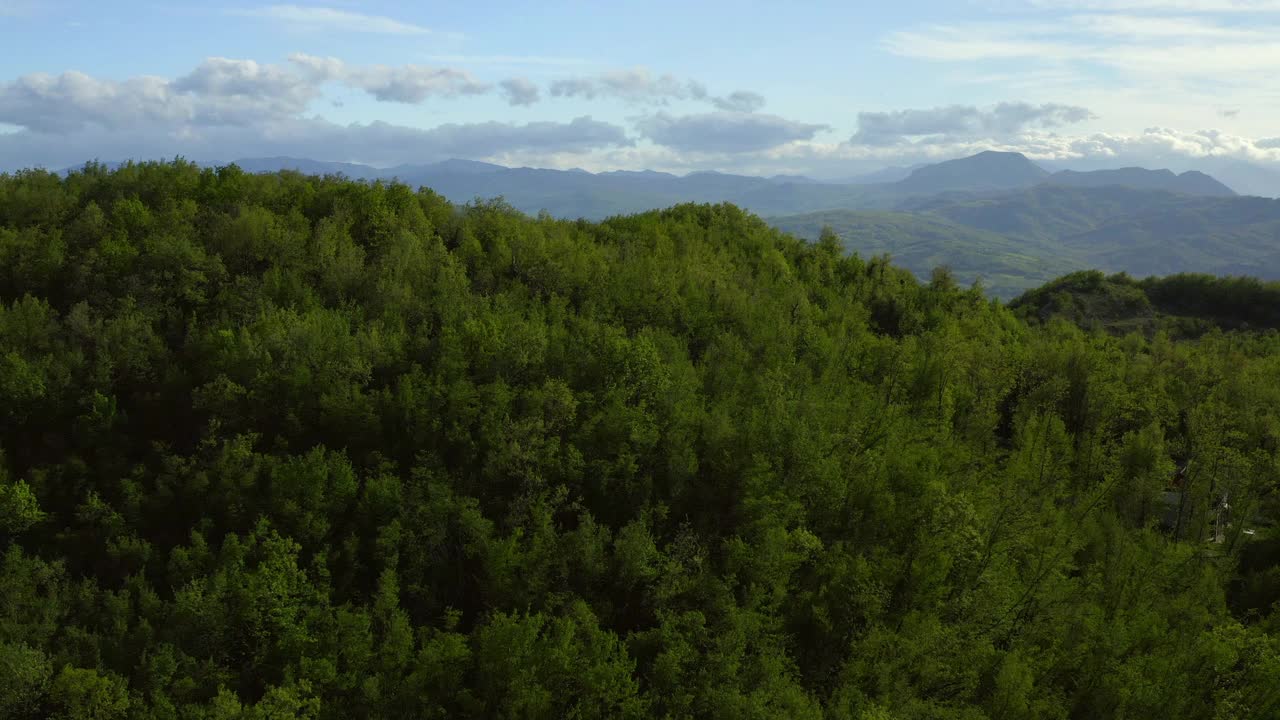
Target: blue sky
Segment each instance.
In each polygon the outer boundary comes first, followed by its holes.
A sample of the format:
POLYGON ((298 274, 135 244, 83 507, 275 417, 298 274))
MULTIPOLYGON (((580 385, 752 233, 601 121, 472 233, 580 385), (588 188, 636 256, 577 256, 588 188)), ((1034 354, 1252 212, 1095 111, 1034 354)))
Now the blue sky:
POLYGON ((1280 168, 1280 0, 991 0, 769 3, 691 2, 490 2, 163 3, 0 0, 0 168, 180 154, 204 160, 283 154, 385 165, 460 157, 548 167, 700 169, 838 177, 890 165, 953 157, 988 148, 1020 150, 1044 162, 1087 167, 1139 164, 1187 168, 1214 161, 1280 168))

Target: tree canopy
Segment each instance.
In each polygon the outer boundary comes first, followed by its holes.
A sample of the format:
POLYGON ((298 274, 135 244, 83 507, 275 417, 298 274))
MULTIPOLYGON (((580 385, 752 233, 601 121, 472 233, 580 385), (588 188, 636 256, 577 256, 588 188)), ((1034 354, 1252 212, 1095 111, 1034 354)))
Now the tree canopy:
POLYGON ((1280 468, 1280 334, 1211 330, 1195 338, 1091 332, 1057 317, 1032 324, 940 271, 926 284, 883 258, 847 255, 832 236, 807 244, 730 205, 687 205, 595 223, 525 216, 498 200, 453 206, 430 190, 284 172, 258 175, 179 161, 0 176, 0 718, 296 718, 1263 718, 1280 716, 1280 537, 1274 529, 1280 468))

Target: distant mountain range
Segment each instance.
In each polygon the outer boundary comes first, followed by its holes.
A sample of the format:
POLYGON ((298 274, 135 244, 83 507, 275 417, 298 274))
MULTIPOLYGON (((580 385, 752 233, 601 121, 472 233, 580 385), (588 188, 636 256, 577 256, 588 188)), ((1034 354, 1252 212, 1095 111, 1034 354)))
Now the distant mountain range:
POLYGON ((888 253, 894 263, 911 271, 921 278, 927 278, 935 266, 948 265, 958 281, 967 285, 980 278, 990 294, 1007 299, 1073 271, 1089 267, 1082 256, 1040 238, 1017 238, 957 223, 936 214, 875 211, 836 210, 771 218, 769 222, 780 229, 806 239, 816 240, 824 228, 829 228, 841 238, 845 246, 866 257, 888 253))
POLYGON ((890 233, 884 233, 885 213, 843 210, 770 218, 771 224, 801 237, 816 239, 823 226, 832 228, 849 248, 864 254, 887 252, 900 264, 923 278, 938 264, 950 265, 959 280, 969 282, 981 277, 991 293, 1007 299, 1066 272, 1085 269, 1126 272, 1139 277, 1189 272, 1280 279, 1280 199, 1233 196, 1198 196, 1122 186, 1080 187, 1043 184, 1023 190, 988 197, 938 196, 905 203, 890 233))
POLYGON ((937 265, 949 265, 963 282, 981 278, 993 294, 1007 298, 1069 271, 1091 268, 1139 275, 1198 272, 1280 278, 1280 200, 1241 196, 1207 173, 1132 168, 1050 172, 1019 153, 985 152, 965 158, 911 168, 893 168, 841 182, 824 182, 800 176, 757 177, 702 171, 682 176, 649 170, 600 172, 518 168, 460 159, 382 169, 364 165, 282 157, 242 159, 235 163, 249 172, 293 170, 309 174, 338 174, 370 180, 394 180, 430 188, 456 203, 499 198, 530 215, 544 210, 557 217, 597 219, 690 202, 731 202, 770 219, 778 228, 812 239, 827 225, 839 234, 848 248, 866 255, 888 253, 900 264, 924 277, 937 265))
POLYGON ((527 214, 545 210, 556 216, 597 219, 617 214, 638 212, 685 202, 731 202, 763 215, 781 215, 840 209, 867 210, 895 210, 942 194, 989 195, 1041 186, 1096 187, 1116 186, 1210 197, 1229 197, 1236 193, 1204 173, 1190 172, 1177 175, 1169 171, 1132 168, 1086 172, 1063 171, 1051 174, 1019 153, 985 152, 975 156, 912 168, 893 168, 846 182, 825 182, 801 176, 781 175, 767 178, 703 171, 682 176, 646 170, 591 173, 585 171, 506 167, 488 163, 455 159, 427 165, 406 165, 381 169, 363 165, 283 157, 242 159, 235 163, 252 172, 295 170, 310 174, 340 173, 355 178, 397 180, 414 185, 426 185, 457 203, 499 197, 527 214))
POLYGON ((1046 184, 1074 187, 1118 186, 1169 191, 1183 194, 1216 197, 1230 197, 1236 194, 1233 190, 1209 175, 1193 170, 1178 175, 1168 170, 1150 170, 1142 168, 1131 167, 1114 170, 1102 170, 1089 172, 1061 171, 1046 178, 1046 184))

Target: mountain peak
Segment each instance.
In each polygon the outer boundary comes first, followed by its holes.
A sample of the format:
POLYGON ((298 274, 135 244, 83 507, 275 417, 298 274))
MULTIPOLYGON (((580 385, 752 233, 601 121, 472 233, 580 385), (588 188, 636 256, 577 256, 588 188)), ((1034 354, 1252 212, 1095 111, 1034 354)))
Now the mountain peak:
POLYGON ((894 184, 900 189, 915 193, 935 193, 953 191, 983 191, 1013 189, 1030 186, 1048 177, 1049 173, 1019 152, 985 151, 972 156, 947 161, 915 169, 906 179, 894 184))
POLYGON ((959 158, 960 161, 968 160, 989 159, 1003 159, 1016 160, 1020 159, 1021 161, 1030 162, 1028 158, 1020 152, 1012 151, 1004 151, 986 150, 975 154, 966 158, 959 158))
POLYGON ((601 176, 623 177, 653 179, 660 179, 675 178, 676 176, 670 173, 656 171, 649 169, 641 170, 618 170, 608 171, 600 173, 601 176))
POLYGON ((780 184, 821 184, 820 181, 802 175, 792 174, 777 174, 766 178, 772 182, 780 184))
POLYGON ((1048 184, 1075 187, 1092 187, 1121 186, 1145 190, 1158 190, 1187 195, 1215 197, 1231 197, 1237 193, 1210 176, 1197 171, 1188 171, 1179 175, 1167 169, 1154 170, 1137 167, 1125 167, 1117 169, 1083 172, 1064 170, 1053 174, 1044 181, 1048 184))
POLYGON ((435 163, 430 166, 434 169, 458 173, 491 173, 509 169, 504 166, 478 161, 456 158, 452 158, 435 163))

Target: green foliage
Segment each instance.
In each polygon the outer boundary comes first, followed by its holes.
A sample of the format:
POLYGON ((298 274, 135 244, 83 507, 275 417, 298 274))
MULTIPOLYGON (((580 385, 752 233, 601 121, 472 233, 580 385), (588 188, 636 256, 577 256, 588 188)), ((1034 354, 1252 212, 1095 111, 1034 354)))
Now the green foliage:
POLYGON ((1230 330, 1280 330, 1280 282, 1265 282, 1249 277, 1216 277, 1200 274, 1182 274, 1136 280, 1123 273, 1108 276, 1099 271, 1083 271, 1067 275, 1023 294, 1010 303, 1010 309, 1025 319, 1042 322, 1058 317, 1090 329, 1103 329, 1115 333, 1139 331, 1151 334, 1161 329, 1175 336, 1198 336, 1215 329, 1230 330))
POLYGON ((53 710, 49 717, 59 720, 111 720, 127 717, 130 702, 123 678, 111 674, 101 675, 97 670, 74 668, 68 664, 55 676, 51 683, 48 702, 53 710))
POLYGON ((1280 500, 1280 342, 1274 332, 1089 333, 1079 326, 1195 317, 1224 328, 1268 326, 1275 288, 1250 281, 1072 275, 1005 308, 945 269, 924 283, 880 257, 849 256, 832 232, 807 244, 730 205, 689 205, 596 223, 525 217, 501 201, 453 207, 430 190, 226 168, 205 171, 182 161, 53 174, 31 171, 0 178, 0 717, 23 718, 874 718, 1275 717, 1280 710, 1280 544, 1273 528, 1280 500), (1171 511, 1166 495, 1176 470, 1181 495, 1171 511))
POLYGON ((52 672, 47 656, 39 650, 23 644, 6 642, 0 645, 0 716, 8 718, 24 718, 35 717, 46 692, 52 672))

